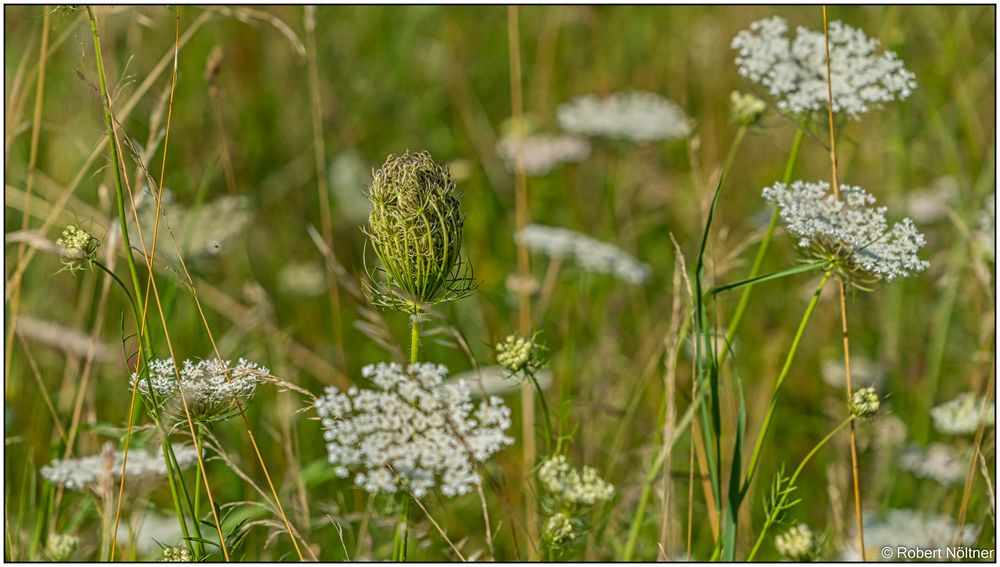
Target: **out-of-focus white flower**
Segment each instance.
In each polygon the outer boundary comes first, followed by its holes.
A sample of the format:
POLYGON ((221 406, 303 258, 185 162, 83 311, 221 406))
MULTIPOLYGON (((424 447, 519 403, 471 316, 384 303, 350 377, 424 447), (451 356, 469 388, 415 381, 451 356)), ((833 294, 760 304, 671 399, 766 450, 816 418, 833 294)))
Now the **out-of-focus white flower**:
POLYGON ((367 220, 371 208, 365 190, 372 177, 372 169, 359 150, 350 149, 338 153, 333 159, 329 167, 330 190, 333 198, 334 213, 356 222, 367 220))
POLYGON ((354 469, 354 483, 372 493, 393 493, 406 489, 419 499, 437 485, 447 497, 467 493, 482 481, 475 466, 514 441, 503 433, 511 426, 510 411, 499 397, 492 396, 477 407, 471 402, 470 388, 465 382, 442 386, 442 380, 447 374, 447 367, 427 363, 410 365, 405 368, 397 363, 381 363, 363 368, 363 376, 374 384, 375 390, 351 388, 344 393, 331 386, 314 404, 322 421, 330 464, 334 464, 337 477, 348 478, 354 469))
POLYGON ((959 195, 959 188, 957 180, 949 175, 935 180, 927 187, 916 190, 905 195, 904 202, 904 210, 916 223, 932 223, 947 218, 952 203, 959 195))
MULTIPOLYGON (((940 548, 953 545, 957 537, 957 542, 962 545, 969 545, 975 540, 975 526, 965 525, 961 532, 957 532, 957 526, 951 517, 931 514, 925 515, 909 509, 893 509, 880 520, 866 514, 863 521, 866 556, 869 560, 897 560, 908 561, 907 557, 897 556, 897 548, 921 549, 940 548), (882 554, 885 549, 890 551, 886 554, 882 554)), ((856 546, 857 538, 856 529, 845 541, 851 542, 840 560, 846 561, 861 561, 860 552, 856 546)))
POLYGON ((172 359, 150 361, 148 379, 133 373, 130 386, 137 384, 140 392, 146 396, 151 396, 150 386, 155 397, 164 403, 167 411, 175 418, 186 420, 188 411, 194 421, 209 422, 227 419, 235 414, 241 404, 245 406, 252 398, 258 385, 268 373, 268 369, 240 358, 234 367, 231 362, 214 359, 199 361, 185 360, 181 369, 176 368, 172 359), (183 391, 184 399, 180 399, 178 384, 178 375, 180 387, 183 391), (187 412, 183 409, 186 401, 187 412))
POLYGON ((557 113, 561 127, 568 132, 580 135, 621 139, 639 143, 688 137, 692 129, 690 121, 683 111, 674 103, 654 93, 635 91, 623 91, 604 98, 593 95, 583 95, 559 106, 557 113))
POLYGON ((767 109, 766 103, 752 94, 745 94, 738 91, 733 91, 730 96, 730 100, 731 112, 734 119, 740 125, 749 127, 757 123, 765 113, 767 109))
POLYGON ((804 562, 816 559, 817 553, 817 548, 815 539, 812 530, 803 522, 789 528, 776 536, 774 541, 776 550, 785 558, 792 561, 804 562))
MULTIPOLYGON (((510 372, 498 366, 485 366, 478 369, 460 373, 448 378, 442 383, 442 387, 450 384, 467 383, 473 397, 482 397, 496 395, 505 395, 520 391, 522 383, 510 379, 510 372)), ((533 376, 542 390, 546 390, 552 381, 552 372, 548 369, 541 369, 533 376)))
MULTIPOLYGON (((176 262, 178 247, 186 260, 218 255, 223 252, 226 243, 237 237, 252 220, 249 200, 243 196, 223 196, 191 210, 176 203, 172 192, 164 189, 161 201, 159 226, 155 252, 156 258, 176 262), (167 221, 178 245, 167 235, 167 221)), ((156 199, 145 193, 136 205, 147 255, 151 251, 157 210, 156 199)), ((129 231, 132 243, 138 247, 140 241, 134 225, 130 225, 129 231)))
MULTIPOLYGON (((886 375, 884 368, 877 362, 862 355, 856 355, 852 353, 850 362, 852 385, 862 387, 869 386, 880 390, 884 383, 886 375)), ((834 357, 823 361, 821 368, 821 374, 825 383, 836 388, 842 388, 846 386, 844 370, 844 362, 842 357, 834 357)))
POLYGON ((309 297, 321 295, 326 291, 326 273, 322 265, 311 263, 292 263, 283 267, 278 275, 278 283, 281 290, 291 294, 309 297))
MULTIPOLYGON (((732 47, 737 51, 736 64, 741 76, 764 86, 777 100, 778 107, 784 111, 799 114, 826 110, 829 99, 827 80, 826 41, 823 33, 799 27, 793 40, 787 37, 788 25, 782 17, 771 17, 754 23, 733 38, 732 47)), ((907 98, 916 87, 915 77, 890 50, 878 54, 879 42, 869 38, 863 32, 838 21, 829 23, 830 73, 834 111, 856 117, 882 104, 907 98)))
MULTIPOLYGON (((83 491, 89 489, 97 489, 103 478, 120 479, 123 453, 114 449, 113 445, 106 443, 100 454, 72 459, 58 459, 42 467, 41 474, 48 481, 75 491, 83 491)), ((126 471, 127 479, 144 480, 152 480, 166 476, 167 472, 166 464, 161 453, 151 453, 143 449, 134 447, 129 449, 126 471)), ((197 452, 192 445, 174 444, 173 450, 179 466, 184 468, 197 461, 197 452)))
POLYGON ((119 524, 118 531, 118 541, 125 545, 134 544, 136 550, 140 556, 148 556, 161 549, 160 545, 181 540, 182 534, 176 516, 171 517, 159 513, 151 512, 143 515, 139 521, 130 525, 124 521, 119 524))
POLYGON ((976 432, 982 422, 987 428, 995 423, 995 404, 991 403, 983 410, 983 398, 970 393, 963 393, 954 399, 932 409, 931 414, 936 429, 942 433, 954 435, 971 434, 976 432))
POLYGON ((780 207, 780 217, 790 232, 799 237, 798 245, 819 259, 834 261, 839 272, 877 280, 909 276, 925 269, 929 264, 918 257, 917 253, 925 242, 924 236, 918 232, 911 219, 906 218, 890 227, 886 219, 886 207, 875 207, 875 198, 862 188, 845 185, 840 186, 841 198, 837 198, 831 193, 829 184, 825 182, 812 183, 797 181, 790 186, 780 183, 764 189, 762 198, 780 207))
POLYGON ((945 486, 955 485, 964 480, 969 467, 969 457, 949 445, 938 443, 933 443, 925 449, 917 447, 908 447, 901 452, 898 462, 900 469, 911 472, 919 478, 931 479, 945 486))
POLYGON ((590 152, 590 144, 584 139, 573 136, 557 135, 535 135, 533 136, 508 136, 499 141, 497 145, 497 152, 512 172, 516 169, 519 148, 523 162, 524 174, 531 176, 542 176, 564 163, 580 162, 587 158, 590 152))
POLYGON ((650 266, 636 259, 616 246, 595 239, 581 233, 566 229, 534 224, 530 224, 516 234, 516 241, 534 251, 554 257, 571 259, 582 268, 587 271, 610 274, 626 282, 638 285, 646 281, 651 274, 650 266))
POLYGON ((602 479, 594 468, 586 466, 579 470, 571 467, 565 455, 556 455, 543 462, 538 471, 538 476, 542 486, 547 494, 553 498, 560 507, 569 508, 588 507, 600 503, 610 501, 614 494, 614 486, 602 479))

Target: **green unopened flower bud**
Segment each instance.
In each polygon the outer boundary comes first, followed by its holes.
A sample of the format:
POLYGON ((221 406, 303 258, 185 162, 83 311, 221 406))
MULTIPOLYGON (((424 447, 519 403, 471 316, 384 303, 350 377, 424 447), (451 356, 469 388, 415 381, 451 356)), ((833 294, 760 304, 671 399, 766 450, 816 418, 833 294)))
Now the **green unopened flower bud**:
POLYGON ((160 562, 191 562, 191 556, 189 551, 185 547, 179 546, 173 546, 171 547, 165 547, 162 552, 160 562))
POLYGON ((544 350, 544 346, 537 342, 534 338, 530 339, 514 335, 511 335, 495 346, 498 365, 513 374, 521 372, 533 373, 543 366, 542 354, 544 350))
POLYGON ((569 517, 562 513, 556 513, 547 520, 543 537, 551 544, 555 546, 560 546, 568 544, 575 539, 575 535, 573 523, 569 517))
POLYGON ((391 156, 375 174, 369 192, 371 211, 366 232, 381 263, 379 278, 372 274, 368 286, 375 304, 416 312, 420 303, 433 304, 460 298, 468 294, 474 287, 470 269, 460 256, 464 220, 454 183, 447 169, 436 164, 427 152, 415 153, 406 152, 401 156, 391 156))
POLYGON ((95 260, 100 243, 94 236, 78 225, 70 224, 63 231, 60 237, 56 242, 61 251, 65 268, 73 272, 85 269, 89 264, 95 260))
POLYGON ((765 113, 767 108, 766 103, 752 94, 744 94, 737 91, 733 91, 730 96, 731 110, 733 117, 738 124, 749 127, 757 123, 765 113))
POLYGON ((801 562, 810 561, 817 559, 818 553, 818 546, 811 530, 808 525, 801 523, 792 527, 775 537, 775 547, 780 554, 788 560, 801 562))
POLYGON ((54 534, 49 537, 45 550, 45 555, 50 561, 57 562, 66 562, 72 560, 74 555, 79 547, 80 539, 75 536, 63 534, 54 534))
POLYGON ((855 391, 850 400, 850 409, 851 413, 861 419, 869 419, 876 416, 880 407, 880 399, 875 389, 871 387, 867 387, 855 391))

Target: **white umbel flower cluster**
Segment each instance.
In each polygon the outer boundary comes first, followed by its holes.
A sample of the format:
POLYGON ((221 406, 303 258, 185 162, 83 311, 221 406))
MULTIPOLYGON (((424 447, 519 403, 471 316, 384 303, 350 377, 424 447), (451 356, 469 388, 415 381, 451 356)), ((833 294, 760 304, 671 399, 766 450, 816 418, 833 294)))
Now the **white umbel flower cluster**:
MULTIPOLYGON (((797 114, 826 110, 829 102, 826 57, 826 42, 823 32, 798 27, 794 40, 787 36, 788 24, 782 17, 771 17, 757 22, 735 36, 731 45, 737 51, 736 63, 740 76, 763 85, 776 99, 780 110, 797 114)), ((907 98, 916 87, 915 77, 890 50, 878 54, 879 42, 866 36, 864 32, 837 21, 829 23, 830 74, 832 89, 833 111, 857 117, 884 103, 907 98)))
POLYGON ((412 364, 405 368, 398 363, 381 363, 363 368, 363 376, 373 382, 375 390, 351 388, 344 392, 330 386, 314 404, 322 422, 330 463, 334 465, 337 476, 347 478, 353 468, 355 484, 372 493, 391 493, 407 490, 419 499, 436 486, 447 496, 467 493, 481 481, 475 466, 514 441, 504 433, 511 426, 510 411, 499 397, 491 396, 477 407, 471 401, 471 390, 465 382, 441 385, 448 372, 446 366, 427 363, 412 364))
POLYGON ((566 163, 580 162, 587 158, 590 152, 590 145, 586 140, 575 136, 555 135, 536 135, 532 136, 512 136, 503 138, 497 145, 497 152, 512 172, 517 168, 518 151, 520 151, 525 175, 532 176, 543 176, 560 165, 566 163))
POLYGON ((916 228, 911 219, 907 218, 889 228, 885 207, 875 207, 875 198, 860 187, 840 185, 841 199, 836 198, 831 192, 829 184, 821 181, 814 183, 796 181, 790 186, 780 183, 763 189, 763 199, 780 207, 780 217, 790 232, 799 237, 798 247, 811 250, 819 259, 840 259, 848 271, 861 271, 869 278, 890 280, 911 275, 927 268, 929 264, 918 257, 917 253, 925 243, 925 238, 916 228))
POLYGON ((565 455, 555 455, 543 462, 538 471, 538 476, 544 490, 562 507, 571 508, 592 506, 599 503, 610 501, 616 491, 613 485, 600 478, 596 469, 586 466, 579 470, 571 467, 565 455))
POLYGON ((636 143, 643 143, 688 137, 692 129, 690 120, 676 104, 654 93, 635 91, 622 91, 604 98, 593 95, 583 95, 559 106, 557 111, 559 123, 564 130, 579 135, 627 140, 636 143))
MULTIPOLYGON (((87 489, 97 489, 102 479, 108 476, 119 481, 121 477, 121 469, 123 458, 123 453, 114 449, 110 443, 105 443, 101 453, 86 457, 71 459, 58 459, 42 467, 41 472, 42 477, 53 483, 75 491, 83 491, 87 489)), ((130 447, 126 469, 126 475, 129 479, 150 480, 166 476, 167 468, 162 453, 151 453, 143 449, 130 447)), ((179 466, 185 468, 197 461, 197 451, 192 445, 174 444, 173 450, 179 466)))
POLYGON ((137 383, 139 391, 146 396, 150 396, 150 385, 155 396, 166 404, 166 409, 176 417, 187 419, 183 404, 185 400, 193 421, 208 422, 226 419, 237 413, 240 404, 244 405, 252 399, 258 385, 268 373, 268 369, 241 358, 234 366, 231 362, 217 359, 198 361, 185 360, 179 370, 172 359, 153 360, 149 364, 149 381, 133 373, 130 388, 137 383), (178 388, 178 374, 185 399, 180 399, 178 388))
POLYGON ((610 274, 623 281, 636 285, 644 283, 650 276, 652 271, 649 265, 636 259, 616 246, 597 240, 581 233, 567 229, 534 224, 530 224, 516 234, 516 241, 534 251, 554 257, 571 259, 584 270, 593 272, 610 274))
POLYGON ((940 443, 933 443, 925 449, 917 447, 908 447, 901 452, 898 462, 900 469, 911 472, 918 478, 931 479, 942 485, 947 486, 955 485, 964 480, 969 467, 969 460, 968 456, 948 445, 940 443))
POLYGON ((939 432, 952 435, 974 434, 982 422, 987 428, 995 423, 995 404, 990 404, 983 410, 983 398, 970 393, 963 393, 954 399, 932 409, 931 414, 935 427, 939 432))
POLYGON ((800 523, 775 536, 774 542, 776 550, 785 558, 792 561, 804 562, 812 560, 816 558, 816 542, 812 531, 807 524, 800 523))

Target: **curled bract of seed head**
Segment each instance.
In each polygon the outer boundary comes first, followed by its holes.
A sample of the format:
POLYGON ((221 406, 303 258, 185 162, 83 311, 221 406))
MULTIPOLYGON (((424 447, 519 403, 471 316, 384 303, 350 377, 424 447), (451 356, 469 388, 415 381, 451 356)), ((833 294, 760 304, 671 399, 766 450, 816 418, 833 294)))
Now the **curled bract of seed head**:
POLYGON ((369 225, 365 231, 381 264, 369 277, 366 287, 376 305, 415 312, 421 304, 432 304, 462 298, 475 288, 469 264, 460 257, 464 219, 454 182, 447 169, 435 163, 427 152, 412 153, 408 151, 400 156, 390 155, 383 166, 375 173, 369 191, 371 206, 369 225))

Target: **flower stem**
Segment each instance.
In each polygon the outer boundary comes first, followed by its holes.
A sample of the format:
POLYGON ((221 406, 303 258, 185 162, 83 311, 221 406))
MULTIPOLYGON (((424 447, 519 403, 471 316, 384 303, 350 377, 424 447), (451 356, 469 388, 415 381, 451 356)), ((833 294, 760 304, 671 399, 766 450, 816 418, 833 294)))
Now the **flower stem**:
POLYGON ((757 469, 764 440, 768 432, 776 406, 779 391, 790 370, 793 360, 807 324, 819 300, 821 293, 832 274, 832 271, 826 271, 822 277, 817 288, 812 297, 801 320, 782 368, 773 389, 770 403, 757 437, 742 489, 741 494, 746 492, 755 474, 757 469))
POLYGON ((398 562, 405 562, 407 554, 408 534, 408 522, 410 503, 410 495, 404 492, 402 505, 394 538, 393 561, 398 562))
MULTIPOLYGON (((768 530, 777 520, 778 512, 783 509, 791 491, 788 491, 783 493, 780 499, 776 502, 772 504, 772 512, 767 517, 754 546, 748 556, 746 560, 748 562, 752 561, 760 547, 768 530)), ((816 445, 813 448, 805 457, 798 466, 793 474, 790 478, 788 486, 793 487, 798 477, 806 465, 817 452, 844 427, 849 424, 853 427, 855 419, 853 415, 842 422, 816 445)))
POLYGON ((415 364, 418 362, 419 348, 419 319, 420 315, 419 308, 415 308, 411 320, 411 336, 410 359, 410 364, 415 364))
POLYGON ((552 435, 550 411, 541 387, 534 373, 529 373, 528 377, 535 388, 538 396, 543 413, 543 417, 545 430, 546 452, 551 455, 552 450, 551 445, 552 435))
MULTIPOLYGON (((142 298, 142 290, 139 281, 138 273, 130 241, 125 210, 125 200, 117 142, 114 132, 113 120, 110 112, 111 99, 108 93, 96 17, 91 6, 86 6, 87 12, 90 21, 95 53, 102 103, 109 142, 109 151, 113 169, 117 211, 124 254, 133 285, 135 298, 142 298)), ((147 361, 151 358, 152 352, 148 337, 144 337, 144 347, 147 361)), ((144 313, 139 311, 140 321, 144 320, 144 313)), ((140 323, 137 333, 143 328, 140 323)))

